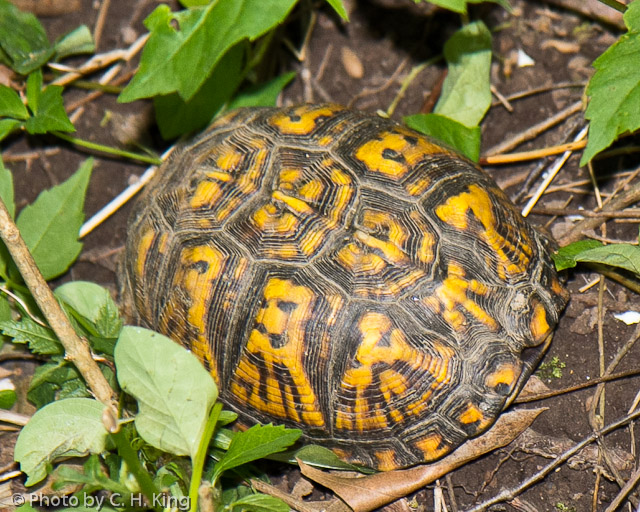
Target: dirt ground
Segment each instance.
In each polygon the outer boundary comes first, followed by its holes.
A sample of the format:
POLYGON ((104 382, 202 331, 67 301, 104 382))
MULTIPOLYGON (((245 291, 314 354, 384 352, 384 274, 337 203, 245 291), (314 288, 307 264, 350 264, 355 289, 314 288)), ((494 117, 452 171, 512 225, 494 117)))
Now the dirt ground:
MULTIPOLYGON (((320 10, 302 62, 284 47, 278 56, 281 66, 298 70, 298 79, 284 92, 283 102, 332 100, 366 110, 388 109, 412 67, 440 53, 443 42, 460 26, 459 16, 408 0, 355 0, 347 2, 352 21, 344 25, 326 8, 320 10), (362 65, 363 75, 342 57, 347 48, 362 65)), ((512 100, 512 113, 496 101, 483 124, 483 152, 580 100, 592 70, 589 64, 617 38, 616 26, 602 23, 549 4, 515 0, 511 14, 496 4, 472 6, 471 19, 483 19, 494 34, 493 85, 504 96, 545 86, 548 91, 512 100), (520 49, 534 60, 530 67, 518 67, 516 57, 520 49)), ((464 466, 441 481, 450 510, 466 510, 505 489, 516 487, 543 467, 563 440, 570 445, 593 433, 588 412, 594 387, 531 404, 548 408, 532 426, 542 437, 530 444, 509 447, 464 466)), ((601 298, 603 356, 598 351, 599 284, 580 292, 599 275, 581 270, 567 273, 572 300, 564 314, 545 362, 557 359, 565 364, 561 377, 542 379, 551 390, 591 381, 600 375, 600 356, 606 367, 629 340, 635 339, 636 325, 627 326, 612 315, 629 310, 640 310, 640 297, 607 279, 601 298)), ((495 506, 492 510, 547 511, 604 511, 621 489, 596 451, 572 468, 565 464, 511 502, 495 506)), ((4 148, 3 159, 15 176, 18 209, 34 200, 40 191, 66 179, 87 155, 52 138, 14 138, 4 148)), ((118 146, 126 125, 141 142, 161 151, 165 145, 151 126, 150 105, 142 101, 123 106, 108 94, 86 104, 76 123, 78 137, 118 146)), ((116 291, 115 263, 125 241, 128 207, 123 208, 86 238, 83 256, 62 280, 93 280, 116 291)), ((147 0, 111 0, 98 52, 127 47, 144 29, 142 21, 158 2, 147 0)), ((597 205, 587 168, 578 168, 579 155, 572 156, 539 204, 538 209, 564 207, 591 210, 597 205)), ((85 209, 88 218, 127 186, 130 177, 141 174, 141 166, 99 156, 90 185, 85 209)), ((444 68, 441 61, 419 73, 399 102, 394 118, 419 112, 440 79, 444 68)), ((603 426, 627 414, 640 388, 640 378, 630 378, 606 384, 603 426)), ((604 199, 638 166, 637 153, 598 161, 594 170, 604 199)), ((602 445, 610 456, 618 456, 626 463, 618 463, 619 475, 626 480, 635 468, 636 441, 633 429, 625 428, 603 438, 602 445)), ((94 28, 102 2, 81 1, 81 11, 43 19, 51 40, 82 23, 94 28)), ((522 205, 533 188, 522 188, 527 174, 537 165, 536 161, 487 169, 501 186, 522 205)), ((568 142, 584 121, 580 113, 518 147, 518 151, 568 142)), ((434 510, 434 485, 390 506, 387 510, 434 510)), ((597 229, 598 235, 615 240, 635 241, 638 234, 637 221, 608 221, 604 231, 597 229)), ((531 220, 559 236, 572 225, 570 216, 532 215, 531 220)), ((10 463, 15 434, 0 433, 0 469, 10 463)), ((640 347, 633 345, 613 372, 636 369, 640 360, 640 347)), ((300 49, 302 36, 300 20, 288 26, 290 43, 300 49)), ((288 492, 300 477, 295 470, 275 479, 288 492)), ((66 105, 86 97, 86 92, 72 88, 64 94, 66 105)), ((0 362, 4 370, 27 369, 23 361, 0 362)))

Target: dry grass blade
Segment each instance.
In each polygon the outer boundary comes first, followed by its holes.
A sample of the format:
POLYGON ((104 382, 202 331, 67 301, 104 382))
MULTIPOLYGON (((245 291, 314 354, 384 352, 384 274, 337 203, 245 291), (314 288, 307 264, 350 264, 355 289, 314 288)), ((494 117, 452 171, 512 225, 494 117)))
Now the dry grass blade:
POLYGON ((332 490, 356 512, 368 512, 409 494, 445 475, 451 471, 487 453, 510 443, 524 431, 545 408, 522 409, 506 413, 499 417, 494 426, 481 436, 468 441, 448 456, 433 464, 423 465, 408 469, 376 474, 359 478, 348 478, 326 473, 300 462, 301 472, 307 477, 332 490))

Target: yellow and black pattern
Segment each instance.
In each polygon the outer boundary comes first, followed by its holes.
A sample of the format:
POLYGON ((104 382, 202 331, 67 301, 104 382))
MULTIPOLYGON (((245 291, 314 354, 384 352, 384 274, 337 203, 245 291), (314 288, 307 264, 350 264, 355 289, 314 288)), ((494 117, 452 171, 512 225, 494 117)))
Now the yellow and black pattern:
POLYGON ((303 429, 305 439, 327 445, 348 461, 387 470, 436 459, 488 428, 517 393, 543 353, 567 298, 550 259, 549 242, 525 221, 491 179, 471 163, 432 140, 386 119, 327 104, 289 107, 242 109, 226 114, 164 165, 137 205, 131 217, 126 262, 128 288, 141 320, 189 347, 200 358, 219 384, 221 399, 246 421, 272 421, 303 429))

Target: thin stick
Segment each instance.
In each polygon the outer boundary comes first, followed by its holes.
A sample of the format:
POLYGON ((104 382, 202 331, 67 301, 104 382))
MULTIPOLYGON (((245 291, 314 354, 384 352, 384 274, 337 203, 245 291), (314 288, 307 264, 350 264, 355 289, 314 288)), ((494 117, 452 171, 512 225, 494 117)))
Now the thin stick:
MULTIPOLYGON (((130 185, 114 198, 87 221, 82 226, 79 233, 79 238, 83 238, 117 211, 133 197, 154 177, 157 168, 155 165, 150 167, 140 176, 136 182, 130 185)), ((162 162, 166 161, 169 156, 176 146, 171 146, 161 157, 162 162)))
MULTIPOLYGON (((555 163, 548 172, 547 176, 536 192, 522 210, 522 216, 525 217, 529 214, 539 199, 572 153, 572 151, 566 151, 555 163)), ((578 134, 573 142, 578 142, 586 136, 588 130, 588 126, 585 126, 578 134)))
POLYGON ((99 46, 104 26, 106 20, 106 16, 110 5, 110 0, 102 0, 100 10, 96 22, 93 35, 96 48, 99 46))
POLYGON ((73 363, 84 378, 87 384, 97 398, 106 405, 114 406, 116 402, 115 395, 97 364, 92 358, 91 352, 87 342, 79 338, 37 267, 18 229, 6 208, 4 203, 0 198, 0 234, 34 299, 62 344, 65 350, 65 358, 73 363))
POLYGON ((586 145, 588 140, 584 140, 576 141, 541 149, 514 153, 503 154, 484 157, 480 159, 480 165, 492 165, 505 164, 542 158, 562 153, 566 151, 573 151, 583 149, 586 145))
POLYGON ((549 474, 554 471, 581 450, 599 438, 619 428, 640 417, 640 410, 628 415, 600 430, 591 434, 591 435, 565 452, 559 457, 529 478, 515 487, 504 490, 492 498, 468 510, 467 512, 478 512, 486 510, 491 506, 499 503, 512 500, 532 485, 541 481, 549 474))
POLYGON ((582 109, 582 101, 573 104, 551 117, 521 133, 495 146, 488 151, 485 156, 492 156, 509 151, 520 144, 535 137, 544 131, 559 123, 582 109))

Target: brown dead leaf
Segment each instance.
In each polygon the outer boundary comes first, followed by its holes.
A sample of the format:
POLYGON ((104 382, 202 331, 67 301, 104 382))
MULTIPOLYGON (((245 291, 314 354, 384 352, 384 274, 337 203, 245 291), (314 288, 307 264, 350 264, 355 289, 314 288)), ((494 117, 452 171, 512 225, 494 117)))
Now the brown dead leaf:
POLYGON ((550 388, 538 377, 535 375, 531 375, 527 381, 524 387, 518 395, 519 398, 523 398, 531 396, 549 392, 550 388))
POLYGON ((536 409, 519 409, 501 415, 493 426, 481 436, 467 441, 448 456, 434 463, 422 465, 407 469, 375 474, 363 477, 349 478, 324 472, 299 461, 302 474, 308 478, 332 490, 356 512, 368 512, 416 491, 453 470, 485 454, 510 443, 522 433, 545 408, 536 409))

